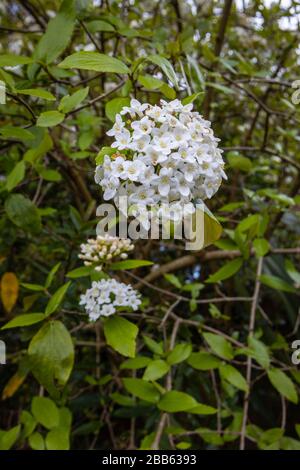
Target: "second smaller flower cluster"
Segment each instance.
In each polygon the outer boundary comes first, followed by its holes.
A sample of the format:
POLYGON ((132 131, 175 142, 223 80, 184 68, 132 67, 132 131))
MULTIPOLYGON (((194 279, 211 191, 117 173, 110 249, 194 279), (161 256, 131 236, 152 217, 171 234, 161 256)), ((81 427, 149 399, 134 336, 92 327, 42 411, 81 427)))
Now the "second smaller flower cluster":
POLYGON ((84 305, 91 321, 95 321, 101 316, 109 316, 115 313, 119 307, 127 307, 135 311, 137 310, 141 303, 140 294, 129 285, 119 282, 114 279, 103 279, 98 282, 94 281, 91 288, 87 290, 85 294, 81 295, 80 301, 80 305, 84 305))
POLYGON ((79 258, 83 260, 86 266, 94 266, 96 271, 101 271, 104 264, 111 261, 116 258, 126 259, 128 257, 128 253, 134 249, 134 246, 129 239, 123 239, 109 236, 108 234, 104 236, 99 236, 95 239, 88 239, 86 244, 81 244, 81 254, 79 254, 79 258))

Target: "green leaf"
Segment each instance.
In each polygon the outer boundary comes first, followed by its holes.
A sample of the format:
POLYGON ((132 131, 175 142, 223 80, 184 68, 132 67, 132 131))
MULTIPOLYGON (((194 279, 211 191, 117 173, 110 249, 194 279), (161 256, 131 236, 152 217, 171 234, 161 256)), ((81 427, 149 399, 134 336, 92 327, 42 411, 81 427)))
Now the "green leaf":
POLYGON ((287 282, 278 277, 269 275, 261 275, 259 279, 260 279, 261 283, 262 283, 273 289, 292 293, 296 293, 297 291, 294 287, 287 282))
POLYGON ((241 258, 237 258, 233 260, 228 262, 223 266, 216 272, 208 277, 208 279, 204 282, 209 283, 214 283, 225 280, 231 277, 238 272, 241 268, 243 263, 243 259, 241 258))
POLYGON ((0 54, 0 67, 10 66, 11 67, 33 63, 35 61, 31 58, 29 57, 24 57, 13 54, 0 54))
POLYGON ((45 282, 45 288, 48 289, 52 283, 53 280, 55 275, 60 267, 61 266, 61 262, 60 262, 56 264, 55 265, 51 270, 48 275, 45 282))
POLYGON ((182 287, 182 285, 178 277, 173 274, 166 274, 165 273, 164 278, 169 282, 175 287, 179 289, 183 288, 182 287))
POLYGON ((68 430, 64 428, 59 427, 49 431, 46 437, 45 441, 47 450, 69 450, 70 446, 69 439, 69 432, 68 430))
POLYGON ((252 170, 252 163, 250 159, 241 155, 236 152, 229 152, 227 155, 227 160, 229 164, 230 167, 234 169, 240 170, 247 173, 252 170))
POLYGON ((192 350, 192 348, 191 344, 187 343, 179 343, 171 350, 167 356, 167 363, 171 365, 177 364, 182 362, 189 358, 191 354, 192 350))
POLYGON ((24 161, 23 160, 19 162, 18 162, 14 168, 9 174, 7 177, 6 186, 6 188, 9 192, 13 189, 24 179, 26 166, 24 161))
POLYGON ((59 423, 59 415, 57 407, 55 403, 51 399, 47 397, 40 396, 32 398, 31 411, 38 423, 42 424, 45 428, 50 429, 55 428, 59 423))
POLYGON ((88 29, 92 34, 96 32, 116 32, 115 28, 109 23, 105 21, 99 20, 95 20, 87 23, 86 24, 86 25, 88 29))
POLYGON ((59 124, 64 120, 65 117, 66 116, 58 111, 54 110, 52 111, 48 111, 41 113, 37 120, 37 124, 35 124, 39 127, 51 127, 55 126, 59 124))
POLYGON ((177 76, 171 63, 165 57, 158 55, 149 55, 146 60, 160 67, 163 72, 171 82, 176 88, 178 87, 178 83, 177 76))
POLYGON ((72 281, 68 281, 68 282, 59 288, 53 295, 49 301, 46 307, 45 314, 47 316, 51 315, 54 311, 56 311, 59 306, 63 300, 66 293, 72 281))
POLYGON ((221 364, 219 367, 220 374, 223 379, 239 389, 246 392, 248 390, 248 386, 246 381, 245 379, 239 371, 234 367, 229 364, 223 365, 225 364, 221 364))
POLYGON ((143 378, 145 380, 150 381, 154 381, 164 376, 169 370, 169 366, 164 360, 158 359, 150 362, 147 367, 144 373, 143 378))
POLYGON ((136 343, 136 339, 138 332, 138 327, 126 319, 117 315, 114 315, 104 320, 104 332, 107 343, 114 349, 124 356, 131 357, 135 356, 136 343))
POLYGON ((15 91, 19 94, 27 95, 31 96, 36 97, 50 101, 54 101, 56 100, 55 96, 51 93, 49 91, 38 88, 34 89, 19 89, 15 91))
POLYGON ((129 106, 130 102, 130 98, 128 97, 119 97, 111 100, 106 103, 105 108, 105 113, 107 117, 110 121, 114 122, 116 114, 119 114, 123 107, 128 106, 129 106))
POLYGON ((3 326, 2 326, 1 330, 5 330, 7 329, 25 326, 29 326, 37 323, 45 319, 45 315, 42 313, 27 313, 29 314, 25 314, 19 315, 14 318, 3 326))
POLYGON ((14 445, 18 438, 20 434, 21 427, 22 426, 18 425, 14 427, 7 431, 0 431, 0 449, 1 451, 5 450, 9 450, 14 445))
POLYGON ((209 353, 203 351, 199 351, 201 352, 192 353, 188 359, 188 364, 195 369, 200 370, 206 371, 207 370, 212 370, 218 368, 220 363, 220 360, 214 356, 209 353))
POLYGON ((62 175, 56 170, 50 169, 43 167, 41 168, 39 168, 38 171, 39 175, 45 180, 47 181, 58 182, 62 180, 62 175))
POLYGON ((76 268, 73 270, 69 271, 66 275, 66 277, 73 279, 76 279, 81 277, 85 277, 91 275, 94 271, 94 270, 93 266, 85 266, 77 268, 76 268))
POLYGON ((132 378, 123 378, 123 383, 127 391, 133 395, 145 401, 152 403, 158 403, 160 396, 160 394, 156 387, 150 383, 142 379, 132 378))
POLYGON ((64 0, 61 4, 59 11, 56 16, 49 21, 45 34, 43 34, 38 44, 34 54, 37 59, 45 61, 48 64, 52 63, 66 48, 71 38, 75 24, 76 12, 74 7, 75 3, 73 0, 64 0))
POLYGON ((64 59, 58 66, 66 69, 73 68, 85 70, 92 70, 98 72, 116 73, 123 74, 128 74, 130 71, 128 67, 121 61, 113 57, 103 54, 96 52, 81 51, 73 54, 64 59))
POLYGON ((204 94, 204 92, 196 92, 191 95, 186 97, 182 100, 182 104, 185 105, 189 104, 193 102, 200 96, 204 94))
POLYGON ((25 289, 31 290, 37 292, 41 292, 45 290, 45 287, 41 285, 37 284, 27 283, 20 283, 21 286, 27 288, 25 289))
POLYGON ((20 127, 6 126, 0 128, 0 135, 4 138, 10 138, 25 141, 34 139, 34 135, 29 131, 20 127))
POLYGON ((286 259, 285 262, 285 269, 291 279, 298 285, 300 285, 300 274, 296 269, 293 263, 288 259, 286 259))
POLYGON ((191 396, 185 393, 177 391, 169 391, 163 395, 157 406, 160 410, 172 413, 177 412, 186 411, 195 408, 198 404, 196 400, 191 396))
POLYGON ((42 385, 51 393, 55 392, 55 386, 56 381, 59 386, 64 386, 68 380, 72 370, 74 361, 74 349, 71 337, 68 331, 60 321, 50 321, 42 326, 32 339, 29 346, 28 353, 29 361, 32 372, 41 385, 42 385))
POLYGON ((158 356, 163 355, 164 352, 162 344, 157 342, 151 338, 145 335, 143 335, 143 338, 145 343, 149 349, 151 351, 155 354, 160 355, 158 356))
POLYGON ((139 83, 145 88, 149 90, 153 90, 160 89, 164 84, 165 83, 161 80, 150 75, 139 75, 138 78, 139 83))
POLYGON ((42 436, 39 432, 34 432, 33 434, 29 436, 28 441, 31 448, 31 449, 36 450, 43 450, 45 449, 45 445, 44 440, 42 436))
POLYGON ((262 257, 264 256, 268 253, 270 249, 270 245, 268 241, 266 239, 262 238, 256 238, 253 242, 253 246, 256 254, 258 257, 262 257))
POLYGON ((80 89, 71 95, 67 95, 62 98, 58 107, 58 110, 62 112, 63 113, 67 113, 76 108, 87 96, 89 91, 89 87, 85 87, 87 88, 80 89))
POLYGON ((109 268, 113 270, 128 270, 137 268, 145 266, 149 266, 153 265, 153 262, 145 260, 126 260, 122 261, 111 264, 109 268))
POLYGON ((275 389, 288 400, 296 404, 298 403, 297 391, 292 381, 286 374, 286 373, 279 369, 275 368, 270 368, 267 373, 269 380, 275 389))
POLYGON ((145 368, 150 362, 151 364, 151 360, 149 357, 141 356, 137 356, 137 357, 130 359, 124 361, 120 366, 120 368, 121 370, 126 369, 130 369, 134 370, 142 368, 145 368))
POLYGON ((268 349, 264 343, 252 336, 249 336, 248 341, 248 343, 250 350, 251 355, 263 368, 268 369, 270 364, 270 358, 268 349))
POLYGON ((40 216, 36 207, 31 200, 27 198, 21 194, 12 194, 6 199, 4 207, 7 215, 10 220, 16 225, 26 231, 29 231, 33 233, 38 233, 41 229, 41 220, 40 216))
POLYGON ((196 404, 198 405, 188 410, 189 413, 201 415, 209 415, 217 413, 218 410, 215 408, 208 405, 202 404, 196 404))
POLYGON ((213 352, 217 355, 225 359, 230 360, 234 358, 233 349, 231 343, 228 341, 222 336, 216 334, 210 333, 204 333, 203 336, 206 341, 209 345, 213 352))

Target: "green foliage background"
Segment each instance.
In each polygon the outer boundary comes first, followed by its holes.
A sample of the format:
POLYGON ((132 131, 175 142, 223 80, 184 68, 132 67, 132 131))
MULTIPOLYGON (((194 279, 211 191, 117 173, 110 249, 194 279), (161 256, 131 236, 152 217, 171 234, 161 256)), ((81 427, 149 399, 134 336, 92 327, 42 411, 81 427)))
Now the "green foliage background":
POLYGON ((292 103, 293 81, 299 78, 299 32, 288 20, 295 20, 294 2, 286 9, 277 1, 218 2, 146 1, 26 0, 1 2, 0 79, 6 84, 6 104, 0 105, 0 218, 1 320, 3 327, 0 335, 7 348, 7 365, 0 365, 1 413, 0 449, 151 449, 245 449, 300 449, 299 368, 292 363, 292 344, 299 336, 299 219, 300 189, 299 130, 299 105, 292 103), (199 252, 185 252, 181 242, 153 241, 136 243, 134 259, 152 261, 157 269, 144 265, 129 271, 129 264, 109 274, 137 286, 143 295, 143 306, 137 314, 124 313, 91 325, 78 304, 80 295, 98 275, 82 268, 78 258, 80 244, 96 233, 95 207, 101 203, 101 195, 93 180, 96 156, 103 146, 111 145, 105 133, 110 128, 116 112, 132 97, 155 104, 162 98, 194 100, 195 109, 211 120, 214 132, 221 139, 228 179, 208 205, 223 227, 222 238, 199 252))

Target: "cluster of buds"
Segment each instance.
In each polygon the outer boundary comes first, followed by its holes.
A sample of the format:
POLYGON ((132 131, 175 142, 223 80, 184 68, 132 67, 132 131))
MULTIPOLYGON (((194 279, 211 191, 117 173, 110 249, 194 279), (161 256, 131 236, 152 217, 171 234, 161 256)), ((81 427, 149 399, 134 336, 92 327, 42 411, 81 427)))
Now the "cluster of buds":
POLYGON ((117 258, 124 259, 128 258, 128 253, 134 249, 134 246, 129 239, 123 239, 109 236, 110 235, 99 236, 95 239, 88 239, 87 243, 81 244, 81 252, 78 257, 83 260, 86 266, 94 266, 96 271, 101 271, 104 264, 108 263, 117 258))

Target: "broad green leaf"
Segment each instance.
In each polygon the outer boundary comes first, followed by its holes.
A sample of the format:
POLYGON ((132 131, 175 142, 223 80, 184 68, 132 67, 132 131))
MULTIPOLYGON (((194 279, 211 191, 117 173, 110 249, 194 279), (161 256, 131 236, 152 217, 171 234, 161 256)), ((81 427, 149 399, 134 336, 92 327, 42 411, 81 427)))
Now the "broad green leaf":
POLYGON ((104 332, 107 343, 114 349, 124 356, 131 357, 135 356, 136 343, 136 339, 138 332, 138 327, 126 319, 118 315, 114 315, 104 320, 104 332))
POLYGON ((261 341, 252 336, 249 336, 248 341, 248 345, 250 349, 251 355, 258 363, 259 364, 266 369, 268 369, 270 364, 270 358, 268 349, 266 345, 261 341))
POLYGON ((25 174, 25 170, 26 166, 25 167, 25 163, 22 159, 22 161, 18 162, 14 168, 9 174, 7 177, 6 186, 6 190, 10 191, 16 187, 24 178, 25 174))
POLYGON ((233 353, 233 349, 231 343, 228 341, 222 336, 216 334, 210 333, 203 333, 203 336, 206 341, 209 345, 213 352, 217 355, 225 359, 229 360, 233 359, 234 354, 233 353))
POLYGON ((110 265, 109 268, 113 270, 128 270, 146 266, 150 266, 153 265, 153 262, 145 260, 123 260, 125 261, 116 262, 110 265))
POLYGON ((212 370, 218 368, 220 363, 220 360, 211 354, 204 351, 200 351, 200 352, 193 353, 189 356, 188 361, 187 361, 189 365, 195 369, 200 370, 206 371, 207 370, 212 370))
POLYGON ((37 422, 43 425, 45 428, 50 429, 55 428, 59 423, 59 414, 58 409, 54 401, 47 397, 39 396, 32 399, 31 411, 37 422))
POLYGON ((69 439, 69 431, 66 429, 62 427, 58 427, 50 430, 46 436, 46 437, 45 441, 47 450, 69 450, 70 446, 69 439))
POLYGON ((64 120, 65 117, 66 116, 58 111, 54 110, 52 111, 48 111, 41 113, 37 120, 37 126, 40 127, 51 127, 55 126, 59 124, 64 120))
POLYGON ((0 450, 2 451, 11 449, 11 448, 15 443, 19 437, 21 428, 20 424, 16 426, 7 431, 0 431, 0 450))
POLYGON ((169 282, 175 287, 179 289, 181 289, 183 287, 178 277, 173 274, 166 274, 165 273, 164 278, 169 282))
POLYGON ((89 91, 89 87, 87 87, 78 90, 71 95, 67 95, 62 98, 58 107, 58 110, 63 113, 67 113, 76 108, 87 96, 89 91))
POLYGON ((56 311, 59 306, 63 300, 66 293, 71 283, 71 281, 69 281, 58 289, 52 296, 48 303, 46 307, 45 314, 47 316, 51 315, 54 311, 56 311))
POLYGON ((139 83, 145 88, 149 90, 153 90, 160 89, 164 84, 165 83, 161 80, 150 75, 139 75, 138 78, 139 83))
POLYGON ((129 70, 127 66, 120 60, 110 56, 96 52, 81 51, 73 54, 64 59, 58 66, 66 69, 73 68, 85 70, 92 70, 98 72, 116 73, 123 74, 128 74, 129 70))
POLYGON ((279 369, 275 368, 270 368, 267 373, 269 380, 275 389, 288 400, 296 404, 298 403, 298 397, 296 388, 291 379, 287 375, 286 373, 279 369))
POLYGON ((47 131, 45 129, 44 134, 44 135, 42 140, 37 147, 29 149, 24 155, 24 161, 26 161, 32 164, 36 163, 40 158, 44 156, 47 152, 53 148, 53 142, 47 131))
POLYGON ((21 128, 23 127, 3 126, 0 129, 0 133, 1 137, 6 138, 10 138, 18 140, 25 141, 34 139, 34 135, 29 131, 26 129, 21 128))
POLYGON ((99 20, 96 20, 86 23, 86 25, 90 33, 103 32, 116 32, 115 28, 109 23, 105 21, 99 20))
POLYGON ((201 415, 209 415, 217 413, 218 410, 215 408, 211 406, 203 404, 197 404, 196 406, 188 410, 189 413, 201 415))
POLYGON ((130 102, 130 98, 128 97, 117 97, 119 98, 114 98, 106 103, 105 108, 105 113, 107 117, 110 121, 114 122, 116 114, 119 114, 123 107, 128 106, 129 106, 130 102))
POLYGON ((130 369, 134 370, 142 368, 145 368, 151 361, 152 360, 148 357, 142 356, 137 356, 137 357, 130 359, 125 360, 120 366, 120 369, 130 369))
POLYGON ((169 366, 165 361, 161 359, 157 359, 152 361, 148 364, 143 376, 143 379, 149 381, 154 381, 162 377, 168 372, 170 367, 169 366))
POLYGON ((270 245, 268 241, 264 238, 257 238, 253 241, 253 245, 255 252, 258 257, 262 257, 266 255, 269 251, 270 249, 270 245))
POLYGON ((63 0, 56 16, 49 21, 45 34, 43 34, 36 48, 34 55, 37 59, 45 61, 48 64, 52 63, 66 48, 71 38, 75 24, 76 15, 75 6, 75 2, 72 0, 63 0))
POLYGON ((66 277, 73 279, 76 279, 81 277, 85 277, 90 275, 93 273, 94 269, 92 266, 83 266, 81 267, 73 269, 75 270, 69 271, 66 275, 66 277))
POLYGON ((49 91, 38 88, 34 89, 19 89, 15 91, 19 94, 27 95, 31 96, 36 97, 50 101, 55 101, 55 96, 51 93, 49 91))
POLYGON ((152 403, 157 403, 160 397, 160 393, 156 387, 150 383, 142 379, 132 378, 123 378, 123 383, 127 391, 133 395, 145 401, 152 403))
POLYGON ((214 283, 222 281, 227 279, 231 277, 239 271, 242 266, 243 262, 242 258, 237 258, 233 260, 228 262, 223 266, 216 272, 208 277, 208 279, 204 282, 209 283, 214 283))
POLYGON ((192 351, 192 347, 191 344, 187 343, 179 343, 171 350, 167 356, 167 363, 171 365, 177 364, 184 361, 190 357, 192 351))
POLYGON ((38 381, 42 385, 51 393, 55 393, 55 383, 59 386, 64 386, 68 380, 72 370, 74 361, 74 349, 71 337, 65 326, 59 321, 50 321, 44 325, 35 335, 32 339, 29 346, 28 353, 31 370, 38 381))
POLYGON ((236 152, 229 152, 227 155, 227 160, 229 164, 230 167, 234 169, 240 170, 247 173, 252 170, 252 163, 250 159, 241 155, 236 152))
POLYGON ((178 83, 177 76, 172 65, 169 60, 162 56, 158 55, 151 55, 146 58, 146 60, 160 67, 163 72, 174 86, 178 88, 178 83))
POLYGON ((42 436, 39 432, 35 432, 29 436, 28 441, 31 448, 31 449, 36 450, 43 450, 45 449, 45 445, 44 440, 42 436))
POLYGON ((28 326, 35 324, 45 319, 45 315, 42 313, 27 313, 29 314, 25 314, 19 315, 17 316, 7 323, 1 328, 2 330, 19 327, 28 326))
POLYGON ((32 58, 28 57, 20 56, 13 54, 0 54, 0 67, 10 66, 11 67, 33 63, 34 61, 32 58))
POLYGON ((62 176, 57 170, 45 168, 46 167, 41 167, 43 168, 38 168, 38 172, 41 177, 45 180, 47 181, 58 182, 62 180, 62 176))
POLYGON ((149 349, 151 351, 155 354, 159 356, 163 355, 164 351, 163 349, 162 342, 159 343, 151 338, 145 335, 143 335, 143 338, 146 345, 149 349))
POLYGON ((223 379, 228 382, 232 385, 241 390, 246 392, 248 390, 248 386, 246 381, 244 377, 242 375, 236 368, 229 364, 223 365, 225 364, 221 364, 219 367, 220 374, 223 379))
POLYGON ((12 194, 6 199, 4 207, 8 217, 14 224, 23 229, 30 232, 35 233, 39 232, 41 228, 41 219, 39 214, 37 208, 31 200, 21 194, 12 194))
POLYGON ((194 398, 186 393, 173 390, 165 393, 160 400, 157 406, 160 410, 172 413, 172 412, 176 412, 187 411, 196 407, 198 403, 194 398))
POLYGON ((290 284, 282 279, 276 276, 268 275, 261 275, 259 279, 260 279, 261 283, 262 283, 273 289, 282 291, 286 292, 295 293, 297 292, 295 288, 290 284))

